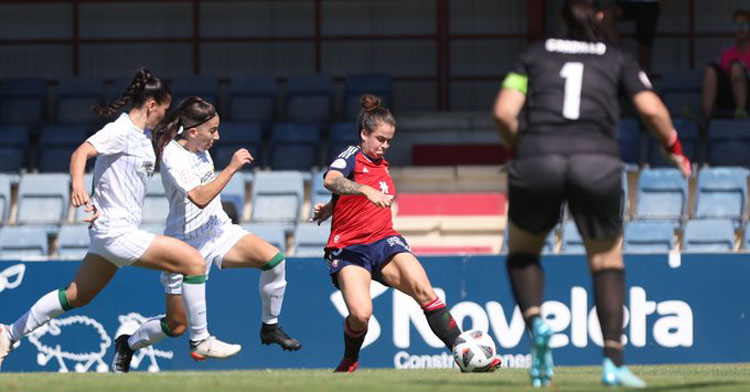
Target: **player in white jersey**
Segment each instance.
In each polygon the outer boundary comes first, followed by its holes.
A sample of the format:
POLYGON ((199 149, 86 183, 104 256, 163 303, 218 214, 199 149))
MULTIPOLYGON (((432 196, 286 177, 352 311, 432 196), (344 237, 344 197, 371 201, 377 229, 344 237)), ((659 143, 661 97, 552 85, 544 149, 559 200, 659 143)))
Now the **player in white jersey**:
POLYGON ((108 283, 121 266, 131 265, 171 272, 183 276, 183 297, 191 334, 191 354, 215 358, 229 357, 239 352, 241 346, 224 343, 209 335, 207 328, 205 296, 206 267, 201 255, 192 247, 174 238, 149 233, 138 229, 140 222, 147 181, 154 171, 155 155, 149 131, 162 120, 171 102, 171 94, 166 85, 147 70, 141 68, 120 99, 108 106, 93 108, 94 113, 109 117, 128 103, 131 108, 81 144, 71 156, 70 171, 72 185, 71 202, 74 207, 84 206, 92 215, 84 220, 91 223, 89 227, 90 242, 89 249, 72 282, 65 288, 54 290, 40 298, 26 313, 10 326, 0 325, 0 364, 18 341, 53 318, 71 309, 88 304, 108 283), (83 180, 86 161, 97 156, 94 173, 94 190, 90 200, 83 180))
MULTIPOLYGON (((261 268, 259 287, 262 303, 262 323, 260 337, 263 344, 278 343, 284 350, 295 351, 301 347, 300 343, 286 334, 277 324, 286 287, 284 255, 274 246, 234 224, 223 210, 219 194, 235 173, 254 159, 245 148, 236 151, 229 165, 219 174, 215 175, 213 162, 208 150, 219 137, 219 117, 213 105, 198 97, 187 97, 154 131, 164 187, 170 202, 170 207, 165 234, 183 240, 198 250, 206 261, 206 275, 214 264, 220 269, 233 268, 261 268)), ((121 372, 128 372, 133 352, 157 342, 168 336, 178 336, 185 331, 185 310, 181 296, 185 294, 182 288, 183 277, 179 274, 163 272, 161 278, 165 288, 167 309, 165 318, 147 320, 133 335, 121 335, 115 339, 116 352, 113 364, 121 372)))

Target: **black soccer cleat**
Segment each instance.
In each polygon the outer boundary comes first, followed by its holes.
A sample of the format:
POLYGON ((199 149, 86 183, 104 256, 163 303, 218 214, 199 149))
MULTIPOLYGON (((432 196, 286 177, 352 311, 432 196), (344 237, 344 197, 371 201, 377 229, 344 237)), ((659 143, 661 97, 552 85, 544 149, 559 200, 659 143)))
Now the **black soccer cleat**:
POLYGON ((111 367, 111 371, 117 373, 125 373, 129 372, 132 358, 134 351, 129 347, 128 342, 130 335, 124 335, 126 334, 118 336, 115 340, 115 353, 111 367))
POLYGON ((301 345, 299 341, 289 336, 276 324, 263 324, 260 333, 261 342, 265 345, 269 345, 275 343, 281 346, 283 350, 292 351, 296 351, 300 349, 301 345))

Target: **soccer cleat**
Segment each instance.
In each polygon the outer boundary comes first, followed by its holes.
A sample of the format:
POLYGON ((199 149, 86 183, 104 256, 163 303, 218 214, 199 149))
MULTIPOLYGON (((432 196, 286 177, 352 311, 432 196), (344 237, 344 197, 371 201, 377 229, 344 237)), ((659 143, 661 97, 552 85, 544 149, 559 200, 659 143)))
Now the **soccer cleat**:
POLYGON ((642 380, 636 376, 629 370, 627 366, 623 366, 617 367, 609 358, 605 358, 603 363, 602 382, 604 386, 621 386, 629 388, 646 388, 647 384, 642 380))
POLYGON ((531 365, 529 372, 532 384, 536 388, 549 386, 554 373, 554 367, 551 350, 549 345, 551 337, 553 333, 552 329, 540 318, 538 317, 533 320, 532 331, 531 365))
POLYGON ((129 372, 132 358, 134 351, 129 347, 128 342, 130 335, 122 334, 115 339, 115 354, 111 366, 111 371, 115 373, 125 373, 129 372))
POLYGON ((301 345, 299 341, 289 336, 276 324, 263 324, 260 333, 260 337, 262 344, 267 345, 274 343, 278 344, 283 350, 292 351, 296 351, 300 349, 301 345))
POLYGON ((211 335, 210 337, 199 342, 190 341, 191 352, 190 354, 193 359, 197 361, 202 361, 208 358, 223 359, 236 355, 241 349, 241 345, 235 344, 229 344, 221 341, 211 335))
POLYGON ((493 372, 495 371, 501 366, 502 362, 500 358, 496 356, 495 356, 490 364, 485 371, 486 372, 493 372))
POLYGON ((9 352, 13 350, 14 346, 9 332, 9 327, 6 325, 0 324, 0 370, 4 360, 7 356, 9 352))
POLYGON ((358 367, 358 361, 355 359, 344 357, 340 363, 334 371, 334 372, 338 372, 353 373, 358 367))

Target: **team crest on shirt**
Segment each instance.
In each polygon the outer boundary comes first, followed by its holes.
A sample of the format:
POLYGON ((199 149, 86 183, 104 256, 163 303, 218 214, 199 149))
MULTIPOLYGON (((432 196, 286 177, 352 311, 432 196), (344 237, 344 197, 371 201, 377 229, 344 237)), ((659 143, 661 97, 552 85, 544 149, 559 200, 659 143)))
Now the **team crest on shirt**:
POLYGON ((180 172, 180 176, 181 180, 185 183, 189 183, 193 181, 195 177, 195 173, 190 169, 185 169, 180 172))
POLYGON ((141 166, 140 171, 146 173, 149 177, 153 175, 155 167, 154 162, 149 160, 147 161, 143 161, 141 166))

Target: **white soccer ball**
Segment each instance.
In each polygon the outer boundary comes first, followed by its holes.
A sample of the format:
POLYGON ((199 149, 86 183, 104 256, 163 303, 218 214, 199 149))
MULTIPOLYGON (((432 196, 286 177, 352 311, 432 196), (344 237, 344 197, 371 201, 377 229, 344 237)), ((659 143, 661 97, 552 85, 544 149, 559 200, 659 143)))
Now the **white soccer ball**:
POLYGON ((488 334, 478 330, 468 330, 460 334, 455 343, 453 350, 453 355, 455 360, 462 372, 486 372, 496 356, 496 347, 494 342, 488 334))

